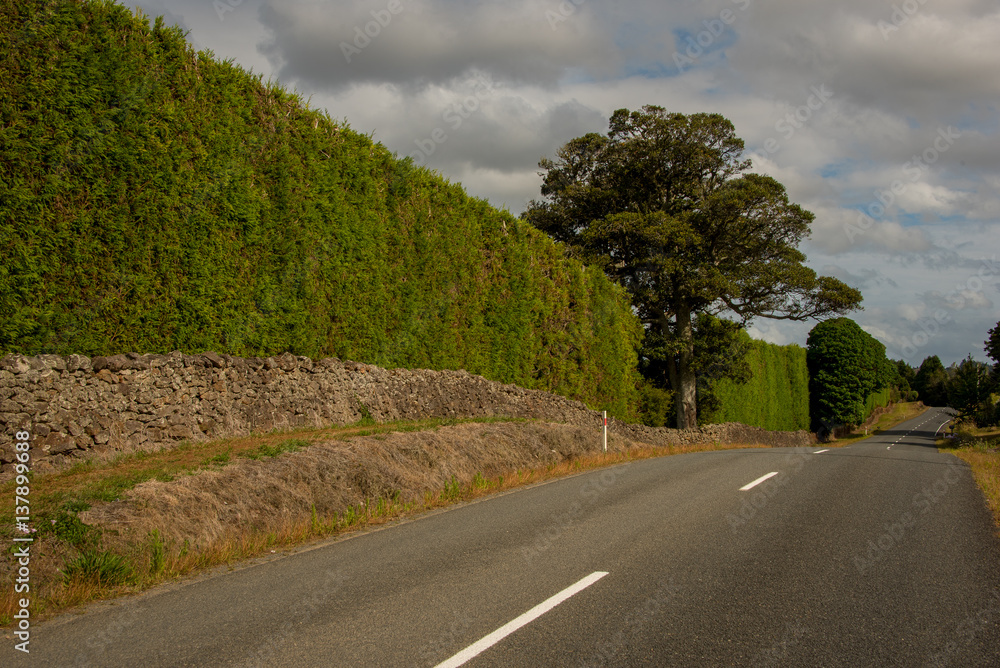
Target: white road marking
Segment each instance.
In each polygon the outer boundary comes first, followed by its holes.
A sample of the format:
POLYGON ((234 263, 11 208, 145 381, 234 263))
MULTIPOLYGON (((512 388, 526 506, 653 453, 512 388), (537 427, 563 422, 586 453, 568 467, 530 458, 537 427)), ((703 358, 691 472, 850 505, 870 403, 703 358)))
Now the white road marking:
POLYGON ((742 487, 741 487, 739 491, 746 491, 767 480, 774 476, 778 475, 778 472, 771 472, 742 487))
POLYGON ((531 609, 435 667, 436 668, 457 668, 506 637, 599 580, 608 574, 608 572, 595 572, 586 577, 531 609))
POLYGON ((812 454, 820 454, 829 451, 829 449, 822 449, 824 450, 817 451, 812 454))

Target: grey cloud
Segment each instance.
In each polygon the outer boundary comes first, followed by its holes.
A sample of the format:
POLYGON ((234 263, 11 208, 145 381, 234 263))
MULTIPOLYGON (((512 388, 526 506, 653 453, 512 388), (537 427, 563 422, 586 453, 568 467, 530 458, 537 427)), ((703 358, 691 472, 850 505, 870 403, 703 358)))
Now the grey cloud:
POLYGON ((548 107, 538 107, 513 91, 501 87, 492 93, 486 93, 481 101, 465 89, 449 91, 446 104, 436 104, 424 98, 409 99, 410 112, 405 122, 389 128, 376 137, 387 146, 401 155, 410 155, 418 162, 446 173, 453 173, 471 166, 503 172, 536 171, 539 159, 545 155, 552 156, 557 148, 573 138, 606 127, 606 120, 601 112, 574 101, 558 103, 548 107))
POLYGON ((884 273, 876 269, 862 268, 856 274, 838 265, 826 265, 822 268, 821 273, 838 279, 857 289, 866 289, 872 287, 883 287, 888 286, 894 288, 899 287, 896 281, 884 273))
POLYGON ((317 88, 336 90, 360 84, 387 83, 414 87, 446 83, 477 69, 509 82, 554 85, 570 70, 578 69, 594 73, 611 73, 617 57, 609 37, 594 24, 586 4, 579 7, 569 19, 554 30, 545 16, 552 4, 527 0, 517 3, 463 3, 452 0, 385 0, 347 5, 332 0, 305 4, 267 1, 260 11, 260 19, 271 31, 272 39, 259 47, 284 79, 299 80, 317 88))
POLYGON ((978 103, 992 105, 1000 91, 1000 73, 994 65, 1000 57, 1000 17, 994 4, 964 3, 965 7, 953 4, 927 3, 897 31, 884 35, 878 23, 890 19, 894 7, 888 3, 873 4, 865 0, 830 3, 805 3, 787 0, 770 3, 756 3, 750 14, 753 27, 733 50, 732 64, 759 87, 779 92, 803 79, 819 78, 862 106, 905 115, 925 125, 974 112, 978 103))

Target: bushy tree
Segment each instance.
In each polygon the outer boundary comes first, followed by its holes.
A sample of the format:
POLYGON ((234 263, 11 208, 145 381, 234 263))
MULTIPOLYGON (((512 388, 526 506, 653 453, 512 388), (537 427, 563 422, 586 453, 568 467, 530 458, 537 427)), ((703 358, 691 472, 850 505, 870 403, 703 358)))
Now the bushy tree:
POLYGON ((809 334, 807 345, 807 363, 810 375, 810 411, 814 430, 827 431, 836 426, 861 424, 866 417, 866 402, 869 396, 882 389, 889 387, 897 373, 895 367, 885 356, 885 347, 849 318, 835 318, 817 324, 809 334))
POLYGON ((894 361, 897 375, 896 386, 898 389, 901 400, 906 401, 916 401, 918 398, 918 394, 914 388, 915 376, 915 370, 908 363, 901 359, 894 361))
POLYGON ((970 355, 958 365, 955 375, 948 383, 947 390, 949 405, 957 410, 960 418, 974 418, 981 411, 984 405, 988 403, 993 389, 989 365, 975 360, 970 355))
POLYGON ((948 394, 947 390, 948 380, 948 374, 937 355, 926 357, 921 364, 915 376, 913 388, 917 390, 919 398, 926 406, 948 406, 948 394))
POLYGON ((533 201, 523 216, 536 227, 569 246, 579 256, 597 265, 628 289, 655 350, 646 356, 663 362, 675 397, 678 428, 694 427, 697 422, 697 354, 695 328, 699 314, 734 314, 743 326, 756 317, 799 320, 842 314, 860 307, 861 294, 836 279, 820 276, 805 266, 798 245, 807 235, 814 215, 789 201, 784 187, 772 178, 747 172, 751 161, 742 158, 744 147, 731 122, 720 115, 668 113, 663 107, 647 106, 640 111, 618 110, 612 115, 607 136, 593 133, 572 140, 558 151, 558 160, 543 159, 542 202, 533 201))

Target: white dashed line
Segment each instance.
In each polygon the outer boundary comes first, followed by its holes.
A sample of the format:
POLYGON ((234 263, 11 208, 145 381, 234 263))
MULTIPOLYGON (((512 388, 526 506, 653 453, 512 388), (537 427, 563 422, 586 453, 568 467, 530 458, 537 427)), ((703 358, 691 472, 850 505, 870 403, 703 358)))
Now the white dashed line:
POLYGON ((778 475, 778 472, 771 472, 742 487, 741 487, 739 491, 747 491, 752 488, 769 479, 774 476, 778 475))
POLYGON ((457 668, 506 637, 599 580, 609 574, 606 572, 595 572, 586 577, 526 612, 445 661, 437 665, 436 668, 457 668))

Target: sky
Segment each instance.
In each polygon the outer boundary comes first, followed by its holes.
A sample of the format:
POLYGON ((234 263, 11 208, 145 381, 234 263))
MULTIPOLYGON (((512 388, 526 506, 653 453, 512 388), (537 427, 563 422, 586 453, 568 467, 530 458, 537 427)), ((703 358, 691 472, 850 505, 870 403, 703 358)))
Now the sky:
MULTIPOLYGON (((290 88, 337 120, 465 187, 466 191, 518 216, 540 193, 539 162, 575 137, 607 130, 608 119, 616 109, 658 105, 673 113, 720 113, 732 121, 755 171, 783 182, 792 201, 816 214, 810 237, 801 246, 810 268, 862 290, 864 309, 847 315, 886 346, 888 356, 917 366, 927 356, 938 355, 946 366, 970 355, 985 362, 984 341, 1000 319, 1000 9, 995 0, 610 0, 471 0, 135 0, 123 3, 184 28, 192 44, 290 88)), ((755 319, 750 334, 774 343, 804 345, 814 323, 755 319)))

